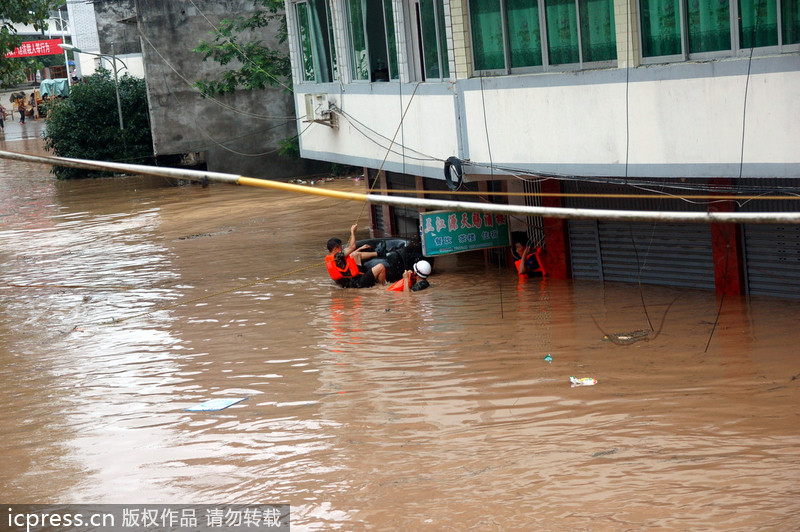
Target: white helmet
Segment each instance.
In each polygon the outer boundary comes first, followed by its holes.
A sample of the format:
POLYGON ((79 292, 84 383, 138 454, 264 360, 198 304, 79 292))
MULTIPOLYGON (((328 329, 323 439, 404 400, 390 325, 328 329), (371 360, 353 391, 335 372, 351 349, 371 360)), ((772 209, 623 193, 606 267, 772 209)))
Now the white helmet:
POLYGON ((420 260, 414 264, 413 269, 418 276, 422 278, 426 278, 431 273, 432 269, 430 263, 424 260, 420 260))

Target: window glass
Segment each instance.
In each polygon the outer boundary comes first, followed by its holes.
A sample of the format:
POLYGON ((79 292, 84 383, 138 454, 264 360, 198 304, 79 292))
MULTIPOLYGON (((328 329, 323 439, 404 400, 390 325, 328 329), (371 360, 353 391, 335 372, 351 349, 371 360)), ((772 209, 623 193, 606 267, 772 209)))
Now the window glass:
POLYGON ((364 27, 364 12, 362 4, 362 0, 348 0, 347 6, 348 10, 350 33, 351 40, 350 45, 352 76, 354 80, 370 80, 370 75, 369 60, 367 50, 366 39, 364 27))
POLYGON ((579 4, 580 8, 581 31, 580 36, 584 62, 608 61, 617 59, 615 23, 613 0, 581 0, 579 4))
POLYGON ((764 46, 778 46, 777 9, 776 0, 739 0, 739 31, 741 48, 748 48, 764 46))
POLYGON ((539 23, 539 12, 537 2, 529 0, 507 0, 506 4, 511 66, 513 68, 542 65, 541 34, 539 23))
POLYGON ((325 0, 310 0, 296 5, 296 12, 299 29, 303 74, 304 81, 329 82, 336 78, 336 63, 335 50, 332 44, 331 22, 327 14, 327 8, 325 0))
POLYGON ((503 33, 499 0, 470 0, 470 16, 475 70, 493 70, 505 68, 503 33))
POLYGON ((392 8, 392 4, 391 0, 383 0, 385 27, 387 39, 387 43, 389 58, 389 74, 392 79, 399 79, 399 72, 397 62, 397 44, 396 40, 394 16, 392 8))
POLYGON ((782 44, 796 44, 800 43, 800 0, 781 0, 782 44))
POLYGON ((315 81, 315 76, 313 62, 313 55, 311 43, 311 35, 308 10, 308 5, 304 3, 296 5, 296 12, 299 29, 300 43, 303 74, 303 79, 307 81, 315 81))
POLYGON ((442 75, 441 78, 449 78, 449 64, 446 30, 444 4, 443 0, 436 0, 435 2, 437 15, 437 25, 439 37, 439 50, 442 75))
POLYGON ((447 53, 442 0, 420 0, 419 3, 425 78, 430 79, 439 79, 450 76, 447 61, 447 53))
POLYGON ((545 0, 549 63, 553 65, 573 63, 579 63, 578 36, 576 9, 574 0, 545 0))
POLYGON ((382 0, 366 0, 366 9, 365 14, 368 54, 370 65, 370 77, 371 81, 389 81, 390 77, 389 70, 389 60, 386 29, 384 18, 385 14, 384 5, 382 0))
POLYGON ((726 0, 701 1, 697 0, 690 0, 687 5, 689 53, 708 52, 731 49, 730 32, 730 2, 726 0))
POLYGON ((642 56, 647 57, 677 55, 682 53, 680 11, 679 0, 641 0, 640 4, 641 12, 642 56))
POLYGON ((320 8, 324 13, 328 28, 328 38, 326 42, 330 55, 330 60, 332 76, 332 80, 338 79, 338 64, 334 36, 334 31, 332 17, 329 17, 327 11, 326 0, 316 0, 318 7, 318 12, 320 8))

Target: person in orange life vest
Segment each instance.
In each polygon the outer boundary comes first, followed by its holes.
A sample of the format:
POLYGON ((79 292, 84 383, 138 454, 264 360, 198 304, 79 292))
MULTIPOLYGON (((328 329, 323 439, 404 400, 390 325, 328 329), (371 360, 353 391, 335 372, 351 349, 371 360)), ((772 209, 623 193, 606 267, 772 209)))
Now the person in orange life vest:
POLYGON ((358 224, 351 225, 350 237, 347 246, 343 249, 341 240, 337 238, 328 239, 327 246, 329 253, 325 258, 326 267, 332 279, 344 288, 367 288, 373 286, 377 282, 382 284, 386 282, 386 270, 384 265, 380 263, 368 269, 362 265, 363 261, 368 260, 377 256, 377 252, 363 251, 370 246, 366 245, 356 248, 355 234, 358 224))
POLYGON ((399 291, 414 292, 424 290, 430 286, 427 279, 432 270, 430 263, 424 260, 421 260, 413 265, 413 270, 406 270, 403 275, 403 278, 389 286, 388 290, 393 291, 399 291))
POLYGON ((537 247, 532 251, 530 246, 524 245, 518 241, 514 245, 515 256, 520 258, 514 262, 517 272, 521 275, 531 275, 535 273, 540 272, 542 276, 546 276, 546 272, 542 263, 541 255, 542 251, 542 247, 537 247))

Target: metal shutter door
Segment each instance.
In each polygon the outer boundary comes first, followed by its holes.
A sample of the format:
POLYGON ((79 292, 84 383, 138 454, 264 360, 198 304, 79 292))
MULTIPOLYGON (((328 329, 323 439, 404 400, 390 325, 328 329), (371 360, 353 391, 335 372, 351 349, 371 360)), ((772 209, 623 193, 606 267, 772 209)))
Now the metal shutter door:
POLYGON ((711 233, 709 225, 664 224, 601 222, 597 225, 599 230, 604 279, 608 281, 638 282, 641 275, 641 283, 697 288, 715 290, 711 233))
POLYGON ((580 279, 603 280, 602 271, 602 264, 600 256, 600 249, 598 238, 597 222, 592 220, 570 220, 568 224, 569 234, 571 266, 573 279, 580 279))
POLYGON ((744 230, 747 292, 753 295, 765 295, 786 298, 800 298, 800 225, 776 225, 744 224, 744 230))
POLYGON ((570 249, 572 264, 573 278, 626 282, 675 286, 714 290, 715 286, 710 225, 701 225, 570 221, 570 249))

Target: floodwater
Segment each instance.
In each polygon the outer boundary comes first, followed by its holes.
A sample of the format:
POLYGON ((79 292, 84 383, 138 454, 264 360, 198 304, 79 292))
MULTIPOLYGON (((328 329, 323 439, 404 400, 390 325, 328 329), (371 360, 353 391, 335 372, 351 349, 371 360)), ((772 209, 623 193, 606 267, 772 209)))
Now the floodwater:
MULTIPOLYGON (((0 454, 0 485, 5 503, 291 503, 292 530, 797 530, 800 526, 800 369, 797 301, 727 297, 721 303, 714 294, 691 290, 550 280, 519 282, 516 275, 468 255, 438 259, 429 290, 411 295, 382 289, 342 290, 332 286, 321 263, 327 237, 344 237, 362 212, 362 204, 233 186, 172 186, 164 180, 132 177, 57 183, 47 167, 0 161, 0 454), (659 326, 668 308, 659 336, 627 346, 604 341, 603 334, 659 326), (214 398, 247 398, 220 412, 186 412, 187 408, 214 398), (569 376, 596 378, 596 386, 571 387, 569 376)), ((38 141, 5 142, 5 150, 36 152, 38 141)), ((341 180, 321 186, 361 191, 362 181, 341 180)))

